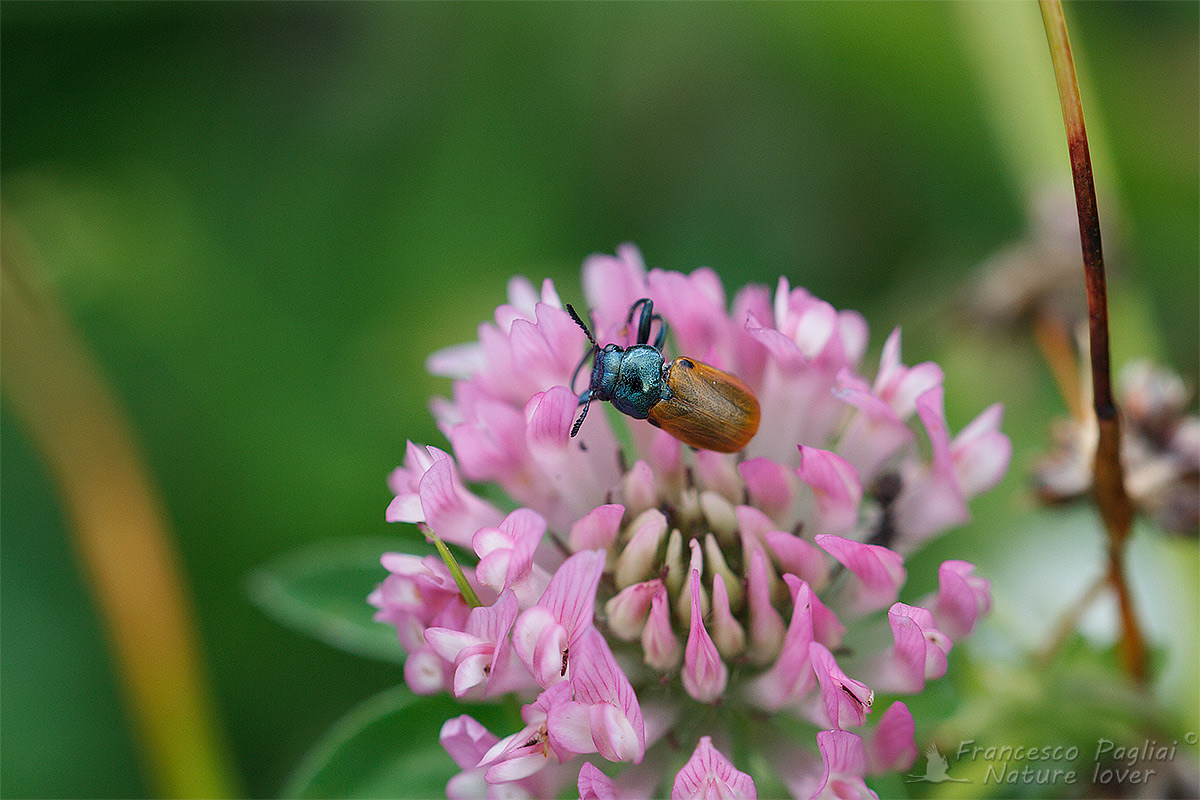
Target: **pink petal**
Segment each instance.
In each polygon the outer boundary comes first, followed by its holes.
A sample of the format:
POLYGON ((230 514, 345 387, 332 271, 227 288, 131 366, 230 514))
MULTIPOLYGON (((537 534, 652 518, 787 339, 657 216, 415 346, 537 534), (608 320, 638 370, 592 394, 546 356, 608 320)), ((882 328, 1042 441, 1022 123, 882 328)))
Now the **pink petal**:
MULTIPOLYGON (((814 590, 811 596, 813 608, 813 622, 814 640, 832 649, 839 647, 846 632, 846 628, 834 612, 825 605, 814 590)), ((798 581, 790 576, 785 574, 784 579, 792 589, 794 597, 798 581)))
POLYGON ((527 425, 526 438, 531 447, 542 445, 560 448, 565 447, 569 441, 569 433, 573 423, 578 405, 576 396, 567 387, 556 387, 534 396, 539 402, 529 404, 533 407, 526 410, 527 425))
POLYGON ((868 766, 861 737, 848 732, 838 730, 817 732, 818 746, 825 768, 822 784, 813 795, 813 800, 864 800, 871 798, 878 800, 878 796, 862 780, 868 766))
POLYGON ((1012 452, 1011 441, 998 430, 1003 417, 1003 405, 995 404, 987 409, 960 431, 951 444, 951 457, 965 497, 971 497, 993 487, 1002 478, 1008 467, 1012 452))
POLYGON ((822 533, 841 533, 854 529, 858 519, 858 510, 862 497, 863 490, 856 471, 848 461, 831 452, 801 445, 801 464, 797 472, 801 480, 810 486, 815 496, 818 512, 815 524, 816 530, 822 533))
POLYGON ((882 716, 873 734, 866 744, 866 753, 868 760, 870 775, 909 769, 919 755, 915 740, 915 724, 911 713, 904 703, 897 701, 892 704, 882 716))
POLYGON ((615 541, 620 528, 620 523, 626 508, 618 504, 606 504, 594 508, 572 526, 568 541, 572 551, 599 549, 606 549, 615 541))
POLYGON ((388 486, 394 494, 415 494, 419 485, 419 480, 436 459, 449 456, 436 448, 423 447, 407 440, 405 457, 402 466, 396 468, 388 477, 388 486))
POLYGON ((616 793, 611 779, 590 762, 584 762, 579 773, 577 786, 579 794, 579 800, 616 800, 616 793))
POLYGON ((947 668, 947 655, 952 646, 951 640, 935 627, 932 615, 927 609, 895 603, 888 613, 889 623, 893 631, 894 643, 889 660, 892 668, 879 676, 878 683, 880 688, 897 693, 917 693, 923 690, 927 679, 935 679, 943 676, 947 668))
POLYGON ((809 646, 813 640, 812 609, 813 595, 808 585, 801 581, 794 592, 792 617, 784 638, 780 655, 771 667, 751 684, 752 696, 756 704, 769 711, 775 711, 797 701, 811 690, 815 681, 815 675, 810 663, 809 646))
POLYGON ((525 421, 521 409, 502 401, 487 398, 475 401, 464 419, 453 424, 440 424, 460 462, 464 474, 468 479, 479 482, 496 481, 522 500, 522 483, 529 482, 529 455, 525 442, 525 421))
POLYGON ((470 769, 475 767, 486 751, 497 742, 498 738, 472 717, 467 714, 447 720, 443 725, 439 737, 439 741, 461 769, 470 769))
POLYGON ((445 792, 447 800, 477 800, 486 797, 488 786, 483 771, 475 769, 469 769, 452 776, 446 785, 445 792))
POLYGON ((773 519, 777 519, 788 510, 791 505, 794 494, 791 471, 774 460, 760 457, 745 461, 737 466, 744 481, 751 500, 754 506, 762 510, 773 519))
POLYGON ((717 492, 732 502, 741 502, 745 489, 745 485, 739 473, 737 455, 701 450, 695 453, 697 470, 702 484, 709 489, 717 492))
POLYGON ((951 639, 938 629, 932 613, 926 608, 897 603, 889 611, 889 618, 894 614, 907 617, 915 622, 922 631, 926 643, 925 674, 926 680, 934 680, 944 676, 948 667, 948 655, 953 646, 951 639))
POLYGON ((451 459, 447 457, 435 461, 420 481, 419 494, 426 521, 436 534, 445 541, 469 547, 472 535, 481 528, 498 525, 503 517, 497 508, 466 490, 451 459))
POLYGON ((872 393, 865 381, 847 369, 838 372, 835 396, 858 409, 840 440, 838 452, 855 467, 863 483, 870 483, 883 465, 914 439, 912 431, 887 403, 872 393))
POLYGON ((634 245, 624 244, 617 248, 616 257, 605 254, 595 254, 588 257, 583 264, 582 277, 583 288, 593 314, 594 334, 601 343, 614 340, 616 331, 624 325, 626 315, 633 302, 649 295, 644 264, 641 254, 634 245))
POLYGON ((990 581, 974 575, 975 566, 966 561, 948 560, 939 567, 939 589, 934 610, 937 626, 953 638, 965 637, 972 631, 980 617, 987 613, 991 606, 990 581))
POLYGON ((608 627, 617 638, 627 641, 635 641, 641 636, 649 614, 653 597, 663 586, 661 578, 632 585, 624 589, 605 603, 608 627))
POLYGON ((792 798, 810 798, 823 782, 823 768, 822 761, 818 754, 786 738, 776 737, 767 746, 764 755, 768 764, 781 780, 792 798))
POLYGON ((681 676, 684 687, 690 696, 702 703, 713 703, 723 694, 728 681, 728 669, 717 650, 704 625, 700 596, 703 591, 698 570, 692 569, 690 578, 691 592, 691 617, 690 630, 685 652, 684 668, 681 676))
POLYGON ((426 370, 433 375, 464 380, 469 379, 482 370, 486 363, 486 358, 482 347, 477 341, 448 347, 433 353, 426 360, 426 370))
POLYGON ((895 328, 885 343, 880 366, 874 386, 874 393, 886 401, 901 419, 909 417, 916 408, 915 401, 922 394, 936 385, 940 385, 943 375, 941 368, 929 361, 907 369, 900 361, 900 328, 895 328))
POLYGON ((753 781, 749 775, 740 771, 721 753, 713 747, 711 737, 703 735, 689 760, 676 776, 671 793, 671 800, 715 800, 719 798, 731 800, 757 800, 757 792, 753 781))
POLYGON ((771 587, 771 575, 766 556, 761 548, 754 548, 750 554, 750 565, 747 586, 747 593, 749 604, 749 633, 751 646, 749 654, 754 663, 765 664, 774 660, 780 651, 785 633, 785 626, 781 616, 771 603, 770 595, 771 587))
POLYGON ((766 326, 752 313, 747 314, 746 330, 758 344, 765 348, 770 355, 771 359, 785 370, 793 372, 800 370, 808 364, 809 360, 794 340, 775 328, 766 326))
POLYGON ((645 663, 654 669, 665 672, 673 669, 678 665, 683 653, 683 647, 675 633, 671 622, 670 607, 667 589, 660 583, 652 598, 649 615, 641 636, 645 663))
MULTIPOLYGON (((569 631, 562 624, 552 623, 541 628, 535 645, 531 662, 526 662, 527 667, 541 686, 548 686, 566 678, 569 669, 570 637, 569 631)), ((521 621, 537 619, 532 613, 529 617, 523 617, 521 621)), ((514 634, 514 642, 518 638, 514 634)))
POLYGON ((593 619, 596 593, 604 565, 604 552, 596 550, 577 553, 571 556, 559 567, 538 604, 548 609, 556 620, 562 624, 571 634, 572 644, 593 619))
POLYGON ((916 399, 918 413, 927 431, 931 447, 932 459, 928 472, 918 479, 908 482, 895 503, 897 526, 910 547, 949 527, 966 522, 970 518, 953 461, 943 407, 943 389, 936 385, 916 399))
POLYGON ((807 541, 797 535, 780 531, 769 531, 763 536, 773 559, 783 573, 789 573, 818 588, 823 588, 829 576, 829 564, 827 556, 807 541))
POLYGON ((547 527, 545 520, 539 513, 521 507, 510 513, 498 528, 487 528, 479 530, 472 538, 472 547, 480 559, 475 571, 480 582, 498 591, 511 588, 518 592, 521 600, 531 602, 527 595, 534 587, 527 585, 534 571, 534 555, 547 527))
POLYGON ((818 300, 802 289, 795 289, 789 298, 791 325, 786 318, 780 326, 780 330, 790 331, 791 337, 805 356, 809 359, 816 359, 824 354, 827 347, 835 337, 838 321, 836 310, 828 303, 818 300))
POLYGON ((752 387, 760 385, 767 354, 764 348, 756 342, 746 329, 749 318, 753 317, 770 322, 773 318, 770 295, 768 287, 759 285, 747 285, 738 291, 734 299, 731 320, 735 326, 733 337, 734 344, 733 361, 736 366, 735 373, 752 387))
POLYGON ((578 398, 566 386, 558 385, 530 397, 524 408, 526 423, 526 443, 532 460, 540 474, 538 479, 552 489, 559 497, 554 506, 559 515, 547 515, 551 526, 564 528, 584 514, 605 502, 606 491, 619 479, 617 445, 607 418, 603 413, 591 415, 577 440, 569 436, 578 407, 578 398))
MULTIPOLYGON (((589 710, 589 717, 593 740, 600 755, 611 761, 627 761, 640 762, 645 752, 644 727, 635 728, 634 722, 627 717, 622 710, 609 703, 599 703, 591 706, 589 710)), ((638 725, 642 722, 639 716, 638 725)))
POLYGON ((747 559, 751 550, 764 544, 766 533, 774 529, 774 524, 770 518, 759 509, 749 505, 740 505, 735 507, 735 514, 739 530, 743 539, 743 549, 747 559))
POLYGON ((622 479, 622 488, 621 497, 632 518, 657 505, 658 490, 655 484, 654 473, 650 466, 643 460, 639 459, 622 479))
POLYGON ((906 579, 902 556, 882 546, 865 544, 841 537, 826 535, 817 535, 815 542, 846 567, 858 580, 855 586, 856 593, 852 603, 854 613, 860 615, 888 606, 893 603, 906 579))
POLYGON ((455 661, 455 669, 452 690, 455 696, 460 698, 487 681, 489 668, 493 659, 494 646, 488 644, 480 644, 463 649, 455 661))
POLYGON ((746 636, 741 624, 735 619, 731 611, 728 593, 723 576, 719 573, 713 575, 713 598, 712 605, 713 615, 712 622, 714 642, 723 658, 732 658, 740 655, 745 646, 746 636))
POLYGON ((481 643, 480 638, 471 634, 443 627, 428 627, 424 633, 426 642, 430 649, 440 657, 452 663, 458 656, 459 652, 465 648, 481 643))
POLYGON ((559 752, 571 756, 597 752, 591 731, 590 704, 577 701, 570 701, 554 707, 547 718, 548 732, 552 746, 559 752))
POLYGON ((655 269, 648 274, 648 282, 652 296, 656 299, 655 307, 669 322, 680 352, 690 353, 698 357, 705 356, 707 350, 715 344, 723 344, 728 337, 729 319, 725 312, 726 300, 719 277, 710 268, 700 268, 688 275, 677 272, 655 269))
POLYGON ((856 365, 861 358, 866 349, 869 337, 869 331, 867 323, 861 314, 855 311, 843 310, 838 313, 838 328, 847 360, 851 366, 856 365))
MULTIPOLYGON (((575 662, 570 681, 576 700, 591 707, 589 711, 591 733, 596 748, 601 755, 612 761, 627 760, 639 764, 645 752, 645 729, 640 707, 635 692, 624 673, 617 665, 602 635, 593 628, 588 628, 575 647, 575 662)), ((555 716, 553 710, 548 718, 552 735, 555 716)))
POLYGON ((403 670, 406 684, 415 694, 424 695, 436 694, 451 683, 450 665, 431 650, 426 649, 410 653, 405 661, 403 670))
POLYGON ((635 583, 649 578, 653 575, 659 548, 667 530, 667 518, 659 509, 648 509, 632 522, 630 526, 633 532, 617 560, 614 576, 617 588, 622 589, 635 583))
POLYGON ((530 777, 548 765, 548 758, 542 750, 518 755, 512 758, 506 759, 488 768, 485 777, 487 783, 495 785, 517 781, 530 777))
POLYGON ((814 642, 809 645, 809 656, 817 677, 829 724, 840 731, 849 725, 862 726, 874 700, 874 693, 864 684, 848 677, 842 672, 830 651, 821 644, 814 642))

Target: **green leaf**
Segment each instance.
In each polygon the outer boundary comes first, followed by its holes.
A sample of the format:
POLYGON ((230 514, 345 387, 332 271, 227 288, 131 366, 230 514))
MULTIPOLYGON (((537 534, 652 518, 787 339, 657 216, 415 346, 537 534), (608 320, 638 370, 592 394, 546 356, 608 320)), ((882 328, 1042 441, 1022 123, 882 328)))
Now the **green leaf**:
POLYGON ((326 542, 284 555, 251 573, 247 581, 247 591, 253 603, 270 616, 287 627, 315 638, 331 646, 357 655, 401 663, 404 657, 393 627, 373 620, 374 609, 366 602, 367 595, 388 575, 379 562, 380 555, 390 550, 414 550, 413 542, 374 538, 326 542))
POLYGON ((448 718, 468 712, 491 730, 504 732, 507 722, 505 710, 496 706, 462 705, 445 696, 421 698, 403 686, 399 686, 372 697, 353 709, 332 726, 303 759, 283 792, 284 798, 428 798, 444 796, 446 781, 459 770, 437 740, 441 727, 448 718))

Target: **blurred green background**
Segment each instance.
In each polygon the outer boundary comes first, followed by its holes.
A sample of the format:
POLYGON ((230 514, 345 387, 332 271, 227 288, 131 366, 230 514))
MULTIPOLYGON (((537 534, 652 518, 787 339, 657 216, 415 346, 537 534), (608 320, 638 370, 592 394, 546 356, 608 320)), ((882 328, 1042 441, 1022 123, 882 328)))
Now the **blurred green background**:
MULTIPOLYGON (((0 21, 0 170, 6 214, 21 226, 132 419, 169 512, 192 589, 223 724, 250 796, 277 795, 300 756, 346 708, 401 680, 397 666, 343 654, 277 625, 248 601, 245 578, 255 567, 302 544, 352 536, 399 536, 383 522, 387 472, 402 459, 405 439, 443 444, 425 407, 449 386, 423 372, 432 350, 472 338, 514 274, 554 277, 565 299, 578 297, 582 257, 632 240, 653 267, 718 269, 728 288, 787 277, 840 307, 860 309, 872 323, 874 353, 891 327, 904 324, 906 361, 936 359, 946 364, 949 421, 957 429, 992 400, 1004 400, 1016 452, 1010 478, 975 510, 981 523, 947 537, 937 554, 996 560, 1037 540, 996 541, 1005 517, 1025 508, 1025 470, 1047 443, 1046 422, 1064 412, 1048 374, 1027 338, 987 339, 950 314, 979 262, 1023 235, 1030 175, 1068 185, 1068 167, 1058 107, 1035 101, 1053 86, 1035 6, 993 5, 1018 22, 994 27, 965 6, 926 3, 562 4, 5 3, 0 21), (1025 73, 1041 86, 1016 87, 1028 103, 1006 104, 993 88, 1025 73), (1040 152, 1013 146, 1013 130, 1046 143, 1040 152)), ((1096 152, 1101 207, 1120 205, 1121 259, 1113 286, 1116 358, 1154 355, 1196 384, 1198 324, 1198 4, 1106 3, 1067 6, 1096 152)), ((147 794, 93 604, 83 585, 51 483, 7 403, 0 417, 3 448, 0 788, 7 797, 121 797, 147 794)))

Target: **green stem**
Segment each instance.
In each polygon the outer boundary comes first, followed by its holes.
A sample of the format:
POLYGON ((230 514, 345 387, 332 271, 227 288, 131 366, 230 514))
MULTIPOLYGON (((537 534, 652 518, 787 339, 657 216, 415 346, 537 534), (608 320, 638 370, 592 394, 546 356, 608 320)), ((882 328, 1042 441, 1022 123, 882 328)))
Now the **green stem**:
POLYGON ((1112 391, 1106 285, 1099 220, 1088 143, 1078 85, 1062 7, 1060 0, 1039 0, 1056 79, 1069 150, 1079 222, 1089 314, 1089 339, 1094 408, 1099 427, 1099 439, 1093 467, 1093 497, 1109 537, 1109 580, 1117 594, 1122 623, 1121 659, 1125 669, 1136 681, 1145 681, 1147 672, 1145 645, 1133 607, 1124 567, 1124 548, 1132 524, 1132 508, 1125 489, 1120 452, 1120 422, 1112 391))
POLYGON ((32 282, 36 262, 13 221, 5 216, 0 254, 0 344, 5 394, 55 479, 82 567, 96 599, 154 794, 165 797, 229 797, 238 793, 228 753, 218 729, 181 568, 162 508, 131 430, 113 394, 76 331, 48 292, 32 282))
POLYGON ((456 559, 447 546, 427 524, 421 522, 416 525, 427 540, 433 543, 450 572, 465 600, 470 607, 475 608, 482 606, 481 602, 466 578, 456 559))

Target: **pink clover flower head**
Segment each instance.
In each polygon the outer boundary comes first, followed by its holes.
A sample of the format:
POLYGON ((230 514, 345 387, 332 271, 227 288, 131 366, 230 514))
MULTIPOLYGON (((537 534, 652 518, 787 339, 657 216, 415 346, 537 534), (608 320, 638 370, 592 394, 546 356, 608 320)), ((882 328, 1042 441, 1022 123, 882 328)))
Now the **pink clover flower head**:
POLYGON ((864 368, 870 339, 866 321, 780 279, 776 287, 747 286, 730 299, 715 272, 648 270, 636 248, 625 244, 614 255, 589 256, 582 269, 586 302, 573 304, 601 347, 637 344, 633 304, 648 298, 651 343, 665 324, 664 360, 684 356, 737 377, 756 397, 762 413, 757 433, 739 454, 694 450, 645 420, 593 410, 573 437, 584 382, 571 380, 592 346, 551 282, 510 281, 507 301, 478 330, 478 340, 431 355, 429 370, 453 380, 450 396, 433 401, 433 413, 453 451, 411 444, 390 479, 389 521, 424 523, 446 543, 455 560, 391 553, 381 560, 388 573, 370 599, 379 621, 393 626, 406 654, 405 679, 415 691, 476 699, 512 694, 522 702, 522 724, 493 734, 464 716, 447 723, 442 741, 463 771, 447 786, 450 796, 556 796, 575 780, 581 798, 645 796, 754 798, 753 770, 768 769, 796 796, 872 796, 864 777, 909 767, 916 755, 912 715, 901 701, 872 714, 875 692, 915 695, 946 672, 949 648, 970 633, 990 607, 990 585, 965 561, 944 562, 936 593, 916 606, 899 602, 907 577, 905 555, 969 516, 967 501, 1000 480, 1012 452, 995 405, 955 434, 944 417, 942 371, 935 363, 904 364, 898 329, 885 340, 877 369, 864 368), (752 723, 739 750, 764 756, 737 765, 711 743, 731 740, 726 721, 759 719, 764 712, 811 728, 809 747, 752 723), (507 514, 469 487, 492 483, 516 508, 507 514), (676 774, 661 774, 679 746, 695 750, 676 774), (853 632, 889 630, 892 639, 853 632))

